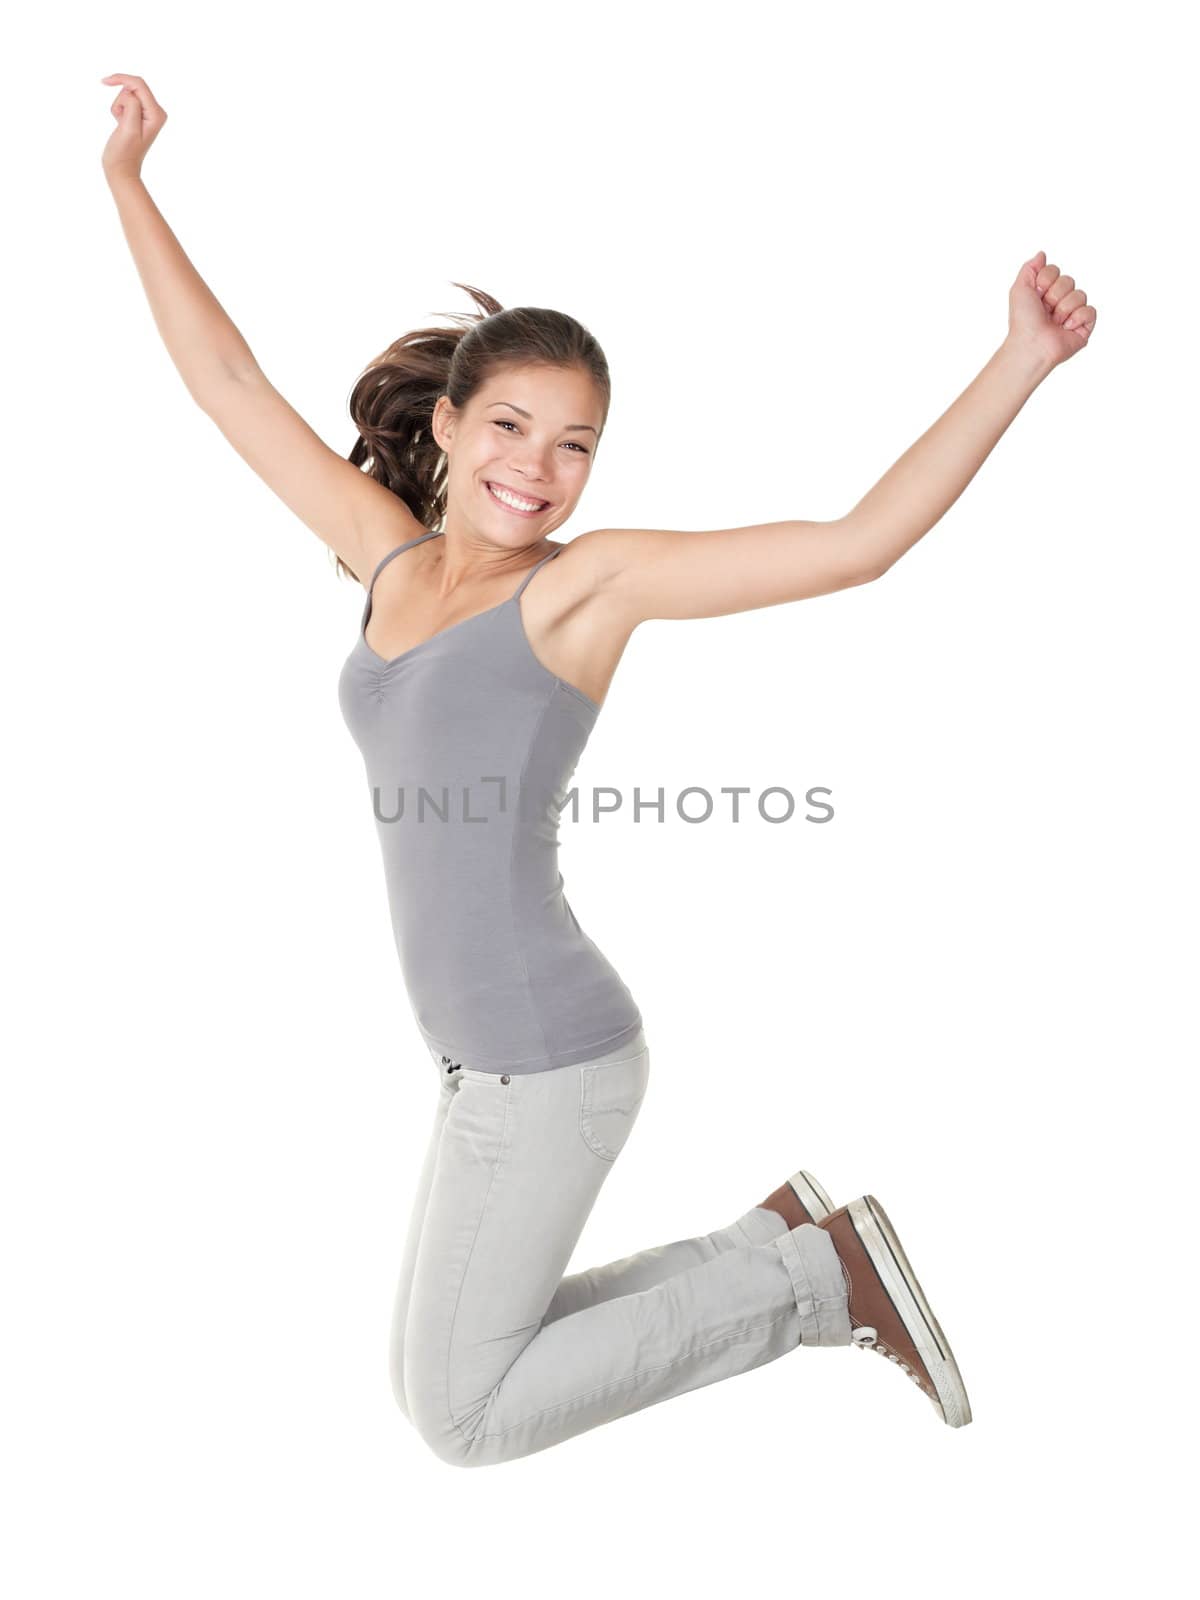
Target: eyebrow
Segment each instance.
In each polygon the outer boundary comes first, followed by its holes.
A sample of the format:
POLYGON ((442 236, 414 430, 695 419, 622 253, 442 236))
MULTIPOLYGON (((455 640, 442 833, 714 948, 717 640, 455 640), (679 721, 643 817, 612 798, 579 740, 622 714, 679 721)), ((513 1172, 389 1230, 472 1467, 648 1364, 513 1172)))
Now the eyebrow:
MULTIPOLYGON (((489 403, 488 410, 494 405, 507 405, 527 420, 532 420, 531 414, 510 402, 498 401, 489 403)), ((583 424, 567 425, 564 431, 590 431, 598 437, 598 433, 594 426, 583 424)))

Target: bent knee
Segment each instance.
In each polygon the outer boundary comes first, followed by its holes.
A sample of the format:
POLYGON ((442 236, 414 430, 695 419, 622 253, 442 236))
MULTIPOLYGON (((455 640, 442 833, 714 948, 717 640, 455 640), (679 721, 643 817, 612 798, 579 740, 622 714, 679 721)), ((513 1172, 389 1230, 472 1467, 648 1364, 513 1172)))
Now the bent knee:
POLYGON ((447 1404, 444 1391, 427 1391, 413 1385, 410 1380, 405 1396, 405 1414, 424 1444, 445 1464, 461 1467, 476 1467, 493 1463, 504 1457, 496 1448, 500 1441, 482 1432, 490 1396, 465 1415, 455 1415, 447 1404))

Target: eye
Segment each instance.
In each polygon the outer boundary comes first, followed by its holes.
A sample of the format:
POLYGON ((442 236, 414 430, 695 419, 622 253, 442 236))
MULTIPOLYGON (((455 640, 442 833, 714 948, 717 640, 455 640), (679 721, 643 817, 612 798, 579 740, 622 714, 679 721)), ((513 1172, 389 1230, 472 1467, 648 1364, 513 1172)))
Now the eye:
MULTIPOLYGON (((510 419, 492 419, 493 424, 502 428, 511 427, 516 431, 516 425, 512 423, 510 419)), ((575 441, 566 441, 572 448, 584 454, 590 453, 586 448, 580 445, 575 441)))

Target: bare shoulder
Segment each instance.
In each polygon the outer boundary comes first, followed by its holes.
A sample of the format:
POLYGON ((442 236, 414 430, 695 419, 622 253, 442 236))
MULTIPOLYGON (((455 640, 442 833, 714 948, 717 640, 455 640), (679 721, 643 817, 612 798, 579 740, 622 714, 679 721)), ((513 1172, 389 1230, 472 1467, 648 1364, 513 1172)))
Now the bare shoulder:
POLYGON ((358 528, 359 560, 355 573, 364 589, 370 584, 371 577, 382 558, 400 546, 410 543, 430 531, 422 526, 398 495, 373 480, 364 477, 364 485, 371 485, 363 497, 365 503, 358 528))
POLYGON ((623 536, 627 530, 597 529, 579 535, 562 545, 563 557, 554 563, 559 569, 558 578, 564 589, 576 584, 592 593, 604 587, 615 577, 627 555, 629 545, 623 536))
POLYGON ((587 695, 597 706, 602 704, 634 626, 613 582, 620 566, 620 554, 608 530, 593 530, 559 546, 560 555, 548 562, 522 597, 522 615, 527 639, 539 661, 560 679, 587 695))

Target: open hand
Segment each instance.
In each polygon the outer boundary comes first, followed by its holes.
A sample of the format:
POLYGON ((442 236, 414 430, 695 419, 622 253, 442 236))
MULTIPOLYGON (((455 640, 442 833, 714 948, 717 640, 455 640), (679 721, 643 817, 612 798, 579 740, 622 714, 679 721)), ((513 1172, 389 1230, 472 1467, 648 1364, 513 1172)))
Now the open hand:
POLYGON ((1096 308, 1088 305, 1086 294, 1075 286, 1075 280, 1060 273, 1058 266, 1047 263, 1045 251, 1040 251, 1022 266, 1009 295, 1009 340, 1031 345, 1055 367, 1087 346, 1097 316, 1096 308))
POLYGON ((167 114, 158 103, 141 77, 118 73, 101 78, 103 83, 124 85, 110 107, 118 125, 111 134, 102 154, 102 164, 109 178, 118 170, 139 174, 145 155, 167 119, 167 114))

